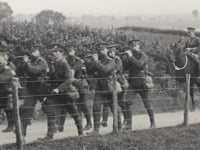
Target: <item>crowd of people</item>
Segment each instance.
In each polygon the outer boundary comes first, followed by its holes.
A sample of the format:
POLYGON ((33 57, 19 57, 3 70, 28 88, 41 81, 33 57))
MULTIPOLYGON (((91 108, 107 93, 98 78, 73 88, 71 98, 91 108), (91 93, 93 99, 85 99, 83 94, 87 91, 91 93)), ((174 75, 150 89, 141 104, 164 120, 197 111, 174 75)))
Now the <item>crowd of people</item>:
POLYGON ((151 129, 155 127, 155 123, 154 112, 148 97, 149 88, 145 81, 145 77, 149 74, 147 64, 148 57, 141 49, 142 41, 136 37, 128 37, 120 31, 112 30, 91 29, 84 27, 65 25, 60 26, 38 25, 31 22, 15 23, 4 23, 0 24, 1 30, 0 67, 0 83, 1 89, 0 93, 1 105, 1 109, 5 110, 8 122, 8 127, 2 132, 10 132, 14 130, 12 110, 12 105, 8 105, 9 100, 12 96, 12 90, 10 86, 11 79, 15 76, 20 79, 19 92, 19 96, 26 96, 23 103, 20 107, 20 115, 21 119, 23 136, 25 137, 27 128, 31 123, 37 101, 41 102, 43 111, 47 117, 47 124, 48 128, 47 135, 42 139, 49 140, 53 139, 55 133, 64 131, 65 118, 67 113, 70 113, 75 122, 79 136, 82 136, 84 130, 90 130, 93 126, 93 132, 88 133, 93 135, 99 134, 100 125, 107 127, 107 122, 109 107, 113 110, 113 79, 116 78, 116 88, 119 106, 121 111, 118 111, 118 126, 119 130, 132 130, 132 103, 136 94, 140 95, 149 116, 150 124, 151 129), (87 123, 83 128, 82 121, 82 113, 84 114, 87 123), (133 99, 127 100, 127 92, 131 92, 133 99), (103 120, 101 123, 101 108, 103 105, 103 120), (123 114, 124 122, 121 122, 121 113, 123 114))

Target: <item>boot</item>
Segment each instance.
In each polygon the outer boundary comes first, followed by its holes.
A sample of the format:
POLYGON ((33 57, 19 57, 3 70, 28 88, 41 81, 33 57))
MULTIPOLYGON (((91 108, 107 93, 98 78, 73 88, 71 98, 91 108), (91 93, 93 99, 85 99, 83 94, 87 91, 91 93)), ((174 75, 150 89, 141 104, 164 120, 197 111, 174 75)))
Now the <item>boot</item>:
POLYGON ((2 133, 13 132, 13 126, 11 127, 12 126, 9 126, 5 129, 1 131, 4 132, 2 133))
POLYGON ((92 124, 91 123, 87 123, 83 130, 90 130, 92 128, 92 124))
POLYGON ((99 135, 99 129, 95 129, 91 132, 87 133, 88 136, 95 136, 99 135))
POLYGON ((13 132, 14 128, 14 124, 12 120, 9 120, 8 123, 8 125, 6 129, 5 129, 1 131, 5 133, 8 132, 13 132))
POLYGON ((38 138, 39 141, 49 141, 53 140, 53 134, 49 135, 51 134, 47 134, 44 138, 38 138))
POLYGON ((101 126, 106 127, 107 127, 107 122, 106 121, 102 121, 100 124, 101 126))

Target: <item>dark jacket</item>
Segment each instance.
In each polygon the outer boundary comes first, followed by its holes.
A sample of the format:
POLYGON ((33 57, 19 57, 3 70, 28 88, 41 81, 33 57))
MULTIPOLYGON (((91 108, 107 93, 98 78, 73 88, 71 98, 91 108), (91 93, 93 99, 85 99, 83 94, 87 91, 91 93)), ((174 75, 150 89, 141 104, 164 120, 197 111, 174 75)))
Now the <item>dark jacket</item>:
POLYGON ((128 62, 127 66, 129 70, 129 78, 128 80, 130 85, 133 86, 139 86, 144 84, 144 79, 146 71, 147 57, 147 55, 143 52, 133 52, 133 56, 128 58, 128 62))
POLYGON ((115 60, 110 58, 105 58, 107 57, 103 58, 99 61, 95 61, 94 64, 94 66, 97 72, 97 83, 96 90, 99 91, 109 91, 108 83, 109 77, 110 79, 115 72, 116 67, 115 60))
POLYGON ((71 70, 70 66, 65 58, 61 60, 54 63, 54 72, 52 72, 51 80, 53 80, 53 82, 51 82, 51 88, 54 89, 56 88, 59 89, 60 92, 63 93, 67 92, 67 88, 71 83, 71 70))
POLYGON ((0 70, 0 95, 6 95, 11 93, 12 92, 11 87, 11 83, 12 79, 15 75, 15 73, 10 67, 6 66, 0 70))
POLYGON ((200 41, 199 37, 194 36, 196 37, 190 38, 188 39, 185 44, 184 49, 187 48, 193 48, 195 49, 190 52, 192 52, 199 55, 200 53, 200 41))
POLYGON ((32 92, 36 92, 38 93, 41 89, 40 90, 41 83, 44 83, 46 77, 48 72, 49 72, 49 68, 45 59, 41 57, 37 57, 39 58, 34 59, 29 63, 26 64, 26 73, 28 77, 27 88, 32 92))

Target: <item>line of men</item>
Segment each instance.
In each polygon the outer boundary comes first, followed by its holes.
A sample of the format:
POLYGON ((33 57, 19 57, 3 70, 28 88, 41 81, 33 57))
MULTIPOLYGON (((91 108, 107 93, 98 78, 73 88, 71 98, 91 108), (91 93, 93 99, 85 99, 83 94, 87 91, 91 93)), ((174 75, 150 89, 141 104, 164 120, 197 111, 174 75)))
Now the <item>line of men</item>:
MULTIPOLYGON (((12 69, 8 65, 8 59, 5 53, 0 54, 0 84, 7 93, 0 92, 0 97, 5 97, 2 105, 1 109, 7 108, 7 98, 10 93, 11 89, 5 87, 12 79, 15 75, 14 71, 16 71, 18 77, 22 76, 26 77, 26 89, 19 86, 21 91, 22 91, 20 95, 25 97, 24 102, 20 109, 23 136, 25 137, 27 133, 27 127, 31 124, 31 120, 34 114, 35 106, 38 99, 42 104, 42 108, 47 117, 47 124, 48 128, 47 135, 42 139, 49 140, 53 139, 56 132, 63 132, 67 112, 71 115, 75 122, 79 136, 83 136, 83 130, 88 130, 92 128, 92 117, 93 119, 93 131, 88 134, 99 134, 100 125, 106 126, 109 106, 113 111, 112 98, 113 84, 112 79, 116 74, 117 80, 118 103, 123 113, 125 123, 124 130, 132 130, 132 102, 137 93, 142 97, 143 102, 149 116, 151 129, 155 127, 155 122, 153 109, 148 98, 148 92, 149 90, 145 84, 144 79, 147 73, 147 55, 141 51, 141 41, 138 39, 133 39, 128 42, 130 49, 119 55, 117 55, 116 45, 109 45, 106 43, 98 43, 98 51, 94 53, 89 53, 83 59, 76 56, 74 46, 67 46, 68 51, 66 55, 66 47, 58 44, 53 44, 50 50, 53 56, 53 60, 51 64, 48 64, 46 60, 40 55, 40 47, 34 45, 30 51, 31 56, 23 55, 23 64, 17 65, 20 61, 16 61, 16 70, 12 69), (133 96, 132 100, 127 100, 126 97, 128 90, 130 87, 133 96), (82 111, 85 116, 87 123, 83 129, 81 115, 82 111), (101 106, 104 105, 104 119, 102 123, 100 123, 101 117, 101 106), (90 102, 89 94, 93 101, 92 112, 91 111, 90 102), (126 71, 128 74, 128 81, 125 75, 126 71)), ((13 130, 13 117, 7 113, 8 126, 3 132, 8 132, 13 130)), ((120 110, 118 113, 118 129, 122 129, 120 110)), ((12 113, 11 108, 7 109, 12 113)))

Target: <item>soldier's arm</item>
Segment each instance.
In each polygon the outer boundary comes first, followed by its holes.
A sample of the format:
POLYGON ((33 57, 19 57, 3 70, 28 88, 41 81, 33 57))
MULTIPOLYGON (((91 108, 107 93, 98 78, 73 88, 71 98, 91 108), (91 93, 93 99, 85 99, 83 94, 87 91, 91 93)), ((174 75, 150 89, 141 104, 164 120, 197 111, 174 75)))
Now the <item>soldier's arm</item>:
POLYGON ((117 58, 116 63, 116 69, 115 67, 116 71, 119 71, 123 68, 123 64, 120 58, 117 58))
POLYGON ((70 83, 71 83, 70 79, 72 79, 71 73, 71 69, 70 66, 67 61, 65 62, 63 62, 63 68, 60 68, 65 70, 64 80, 65 81, 61 83, 57 88, 61 93, 65 92, 66 90, 66 86, 67 88, 70 83))
POLYGON ((129 57, 129 60, 130 64, 135 66, 141 69, 143 69, 144 66, 147 61, 147 56, 146 55, 142 53, 141 58, 140 59, 136 59, 136 58, 132 56, 133 57, 129 57))
POLYGON ((81 69, 83 65, 82 61, 80 60, 79 59, 73 67, 75 71, 77 71, 81 70, 81 69))
POLYGON ((199 38, 196 38, 194 42, 194 46, 195 47, 191 48, 191 52, 196 53, 194 54, 198 54, 200 49, 200 42, 199 38))
POLYGON ((108 73, 113 70, 115 69, 115 63, 112 59, 108 64, 105 65, 98 61, 95 61, 94 63, 96 68, 102 72, 107 73, 108 73))
POLYGON ((14 76, 15 76, 15 72, 9 68, 6 68, 6 71, 4 73, 0 74, 0 82, 6 82, 11 81, 14 76))
POLYGON ((47 65, 45 64, 46 63, 40 60, 37 65, 33 65, 29 63, 27 63, 27 70, 32 74, 37 74, 42 72, 43 71, 47 70, 47 65))

